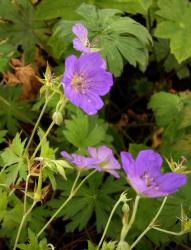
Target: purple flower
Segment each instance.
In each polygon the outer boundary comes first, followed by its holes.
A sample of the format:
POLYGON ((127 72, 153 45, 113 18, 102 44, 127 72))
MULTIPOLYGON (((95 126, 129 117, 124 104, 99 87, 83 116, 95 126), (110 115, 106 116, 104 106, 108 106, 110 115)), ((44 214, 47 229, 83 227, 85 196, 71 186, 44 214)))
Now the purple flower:
POLYGON ((101 146, 97 149, 93 147, 88 147, 88 151, 91 157, 92 157, 98 160, 97 164, 99 168, 100 167, 102 172, 103 171, 104 171, 109 173, 114 176, 114 177, 119 178, 119 175, 115 169, 120 169, 120 165, 118 161, 117 161, 113 155, 113 153, 111 149, 105 146, 101 146))
POLYGON ((89 115, 92 115, 98 112, 97 111, 103 107, 103 102, 100 96, 103 96, 108 93, 110 89, 113 84, 112 74, 106 71, 103 67, 103 60, 97 52, 91 53, 83 54, 78 58, 73 55, 66 58, 65 63, 65 70, 64 75, 62 81, 63 86, 65 95, 73 104, 80 108, 89 115))
POLYGON ((121 152, 122 164, 125 171, 127 175, 127 178, 130 184, 136 191, 144 196, 153 197, 157 197, 166 196, 179 190, 178 188, 186 184, 186 176, 182 174, 174 173, 168 173, 160 174, 160 170, 162 163, 162 159, 160 155, 151 150, 144 150, 140 151, 135 161, 131 154, 126 152, 121 152))
POLYGON ((96 166, 97 160, 89 157, 85 157, 81 155, 73 153, 74 154, 69 154, 65 151, 62 151, 61 154, 61 156, 65 158, 68 161, 74 165, 80 168, 81 169, 98 169, 96 170, 100 171, 100 168, 96 166))
POLYGON ((76 38, 73 39, 73 48, 77 50, 78 51, 85 53, 90 52, 88 37, 88 32, 86 28, 83 24, 79 23, 75 24, 72 28, 72 32, 76 35, 76 38))

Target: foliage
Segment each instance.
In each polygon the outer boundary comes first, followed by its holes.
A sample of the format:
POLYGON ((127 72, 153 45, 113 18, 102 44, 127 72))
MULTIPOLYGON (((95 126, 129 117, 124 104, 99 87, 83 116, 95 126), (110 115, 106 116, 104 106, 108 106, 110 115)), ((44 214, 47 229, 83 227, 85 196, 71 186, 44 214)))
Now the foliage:
MULTIPOLYGON (((143 71, 145 71, 148 60, 148 48, 151 42, 151 37, 146 29, 136 21, 129 17, 120 16, 123 14, 121 11, 113 9, 104 9, 100 10, 91 5, 83 4, 77 9, 77 13, 85 20, 80 21, 85 24, 90 32, 90 41, 96 39, 96 48, 101 48, 101 52, 102 56, 106 59, 110 71, 116 76, 120 76, 123 66, 123 60, 126 59, 130 64, 134 66, 139 65, 139 68, 143 71)), ((57 23, 53 35, 49 41, 49 46, 55 47, 55 42, 59 42, 59 51, 57 56, 61 56, 61 49, 63 52, 68 49, 72 39, 71 28, 74 22, 62 20, 57 23)))
POLYGON ((149 106, 154 111, 156 119, 157 125, 164 128, 163 137, 163 141, 161 145, 161 149, 164 154, 168 157, 174 152, 178 153, 179 157, 182 155, 190 156, 190 131, 191 125, 190 118, 191 98, 189 93, 183 93, 179 95, 162 92, 158 92, 152 96, 150 101, 149 106))
POLYGON ((158 23, 155 35, 161 38, 170 39, 170 47, 171 51, 175 56, 179 63, 180 63, 187 59, 191 56, 191 49, 189 45, 190 43, 190 39, 189 32, 191 27, 191 23, 189 17, 191 13, 191 5, 188 0, 178 1, 180 0, 172 0, 167 2, 164 0, 160 0, 158 1, 159 11, 156 13, 161 17, 161 21, 158 23))
MULTIPOLYGON (((76 195, 71 201, 65 209, 59 214, 66 218, 70 219, 70 222, 66 225, 66 230, 72 232, 76 229, 82 230, 87 224, 91 218, 95 212, 96 218, 96 227, 99 233, 103 228, 107 221, 109 212, 111 211, 111 209, 115 202, 114 195, 125 189, 126 181, 122 180, 114 181, 113 177, 109 176, 103 183, 103 175, 99 173, 100 174, 95 174, 90 178, 88 180, 80 189, 76 195), (78 204, 78 206, 75 205, 78 204)), ((64 191, 60 197, 60 201, 56 200, 49 201, 49 206, 54 208, 59 207, 60 202, 67 198, 71 188, 73 182, 73 178, 67 179, 67 184, 64 191)), ((115 224, 111 225, 111 229, 110 234, 114 236, 116 232, 118 233, 119 228, 116 227, 116 219, 115 224)))
MULTIPOLYGON (((132 213, 135 193, 128 183, 123 169, 119 171, 120 179, 115 179, 107 173, 99 172, 86 179, 91 170, 85 172, 83 167, 74 169, 60 154, 62 150, 87 156, 87 146, 98 147, 105 144, 114 150, 116 159, 120 160, 120 151, 128 151, 135 157, 142 150, 152 147, 167 159, 163 161, 163 171, 176 170, 172 165, 179 167, 177 171, 190 173, 191 153, 191 113, 190 74, 191 65, 190 28, 191 4, 189 0, 83 0, 66 1, 62 0, 0 0, 0 119, 0 238, 8 250, 13 247, 21 220, 25 218, 17 246, 18 249, 28 250, 33 249, 46 250, 55 248, 48 241, 64 235, 64 242, 72 239, 71 232, 87 232, 90 226, 95 230, 89 238, 86 249, 95 250, 113 207, 123 191, 128 190, 128 212, 121 209, 123 204, 119 205, 115 211, 100 250, 115 250, 119 241, 121 229, 132 213), (107 63, 107 70, 113 73, 114 86, 109 94, 104 100, 107 105, 103 111, 93 116, 88 116, 64 98, 62 86, 58 74, 63 74, 63 64, 66 57, 71 54, 80 55, 72 47, 72 41, 75 36, 72 32, 72 26, 80 21, 88 30, 88 38, 92 49, 98 51, 107 63), (25 65, 34 68, 39 82, 43 84, 37 96, 30 102, 21 95, 21 86, 9 86, 6 75, 16 76, 16 67, 9 63, 16 58, 25 65), (39 236, 40 231, 52 215, 60 219, 50 226, 39 236), (63 122, 57 122, 53 119, 55 112, 63 118, 63 122), (75 193, 75 186, 85 180, 80 189, 75 193), (55 213, 64 202, 69 203, 55 215, 55 213), (29 215, 25 216, 33 202, 36 203, 29 215), (43 115, 36 125, 37 114, 43 115), (76 173, 79 178, 74 182, 76 173), (44 75, 48 59, 49 64, 44 75), (67 202, 72 193, 73 198, 67 202), (77 174, 76 169, 80 170, 77 174)), ((186 232, 190 232, 190 188, 191 180, 188 176, 187 185, 169 198, 156 224, 162 228, 177 232, 184 229, 184 224, 186 220, 186 232)), ((135 222, 126 239, 130 245, 141 234, 156 213, 163 199, 141 199, 139 204, 135 222)), ((187 244, 185 236, 177 237, 153 230, 150 230, 135 248, 139 250, 157 248, 166 249, 170 241, 187 244)), ((98 164, 104 165, 105 161, 98 164)))
POLYGON ((8 129, 9 133, 13 135, 17 132, 20 126, 19 121, 31 124, 33 124, 34 113, 31 111, 31 107, 29 103, 26 101, 19 100, 19 99, 21 92, 21 88, 19 87, 12 87, 0 85, 0 103, 1 107, 0 112, 0 116, 1 122, 0 127, 8 129))
POLYGON ((7 0, 1 0, 0 3, 1 7, 0 12, 0 17, 3 21, 0 25, 0 39, 8 39, 9 44, 17 48, 17 46, 21 45, 24 51, 25 63, 29 63, 34 58, 35 54, 35 47, 36 43, 41 43, 43 40, 44 33, 47 32, 47 28, 44 22, 36 21, 34 18, 34 13, 35 11, 30 1, 20 0, 13 1, 7 0))
POLYGON ((25 160, 23 156, 25 144, 25 141, 21 142, 20 136, 21 135, 17 134, 16 135, 9 147, 5 149, 5 150, 1 155, 2 158, 4 163, 3 172, 4 170, 7 176, 6 182, 5 184, 9 186, 10 184, 14 184, 18 176, 22 179, 25 179, 26 177, 26 165, 25 160))
POLYGON ((70 120, 66 120, 65 123, 65 128, 63 132, 64 135, 67 140, 72 144, 79 149, 85 149, 89 146, 95 146, 106 143, 106 144, 110 144, 112 140, 111 136, 107 134, 108 127, 107 123, 105 123, 103 119, 99 119, 97 115, 93 116, 89 116, 85 115, 82 111, 78 110, 77 109, 76 114, 72 115, 70 120))

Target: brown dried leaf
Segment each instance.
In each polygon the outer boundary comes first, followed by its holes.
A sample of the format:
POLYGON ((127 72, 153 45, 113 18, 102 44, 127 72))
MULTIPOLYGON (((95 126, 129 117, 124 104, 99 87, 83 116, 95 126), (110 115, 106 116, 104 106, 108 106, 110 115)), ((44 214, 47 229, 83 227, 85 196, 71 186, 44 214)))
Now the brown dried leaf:
POLYGON ((159 127, 158 131, 157 129, 153 135, 152 140, 152 148, 156 149, 157 148, 159 147, 162 142, 162 134, 164 130, 165 129, 161 127, 160 129, 159 127))
POLYGON ((22 84, 23 86, 22 98, 27 99, 33 99, 36 95, 41 85, 36 76, 36 73, 34 69, 31 64, 24 66, 23 65, 20 59, 11 59, 10 64, 13 69, 14 69, 14 73, 12 73, 8 72, 3 74, 5 82, 9 85, 11 85, 22 84))

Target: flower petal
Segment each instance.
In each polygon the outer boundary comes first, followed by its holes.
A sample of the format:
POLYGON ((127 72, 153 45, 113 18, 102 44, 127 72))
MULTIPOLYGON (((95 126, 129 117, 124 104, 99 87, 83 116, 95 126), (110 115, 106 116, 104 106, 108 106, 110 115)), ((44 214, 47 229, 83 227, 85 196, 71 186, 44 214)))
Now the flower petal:
POLYGON ((159 188, 161 191, 166 193, 169 194, 176 192, 178 189, 180 187, 184 185, 185 185, 187 180, 186 175, 177 173, 165 173, 158 177, 156 180, 159 184, 159 188))
POLYGON ((92 115, 96 114, 98 110, 102 108, 104 104, 100 97, 99 96, 92 93, 88 93, 87 95, 80 95, 80 102, 79 107, 81 107, 85 113, 89 114, 87 115, 92 115))
POLYGON ((78 60, 76 56, 72 55, 70 56, 68 56, 65 61, 65 68, 64 75, 61 82, 62 82, 63 86, 66 86, 64 85, 69 84, 72 79, 73 76, 76 69, 76 64, 77 60, 78 60))
POLYGON ((162 160, 163 161, 160 155, 152 150, 143 150, 141 151, 140 151, 137 157, 135 162, 136 174, 137 176, 141 176, 146 172, 148 172, 150 176, 154 177, 159 175, 160 173, 160 168, 162 164, 162 160))
POLYGON ((84 46, 86 46, 88 39, 88 32, 86 28, 83 24, 79 23, 76 23, 72 28, 72 32, 76 35, 84 46))
POLYGON ((135 176, 135 161, 130 153, 123 151, 122 153, 121 151, 121 155, 120 153, 121 157, 122 165, 125 171, 128 176, 135 176))
POLYGON ((78 62, 79 68, 78 67, 79 71, 80 72, 84 74, 87 74, 96 68, 100 68, 104 69, 102 68, 103 66, 103 60, 101 56, 96 52, 91 52, 93 53, 89 53, 83 54, 81 55, 78 62))
POLYGON ((112 74, 109 72, 107 72, 102 69, 95 69, 89 72, 89 73, 85 75, 87 88, 93 92, 101 96, 105 95, 106 94, 110 91, 111 86, 113 85, 113 81, 112 74))

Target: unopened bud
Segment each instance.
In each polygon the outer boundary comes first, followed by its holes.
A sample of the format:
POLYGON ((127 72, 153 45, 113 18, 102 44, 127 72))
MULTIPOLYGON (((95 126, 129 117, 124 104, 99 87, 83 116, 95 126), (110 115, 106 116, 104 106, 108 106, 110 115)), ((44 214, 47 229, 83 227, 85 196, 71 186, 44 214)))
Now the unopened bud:
POLYGON ((52 117, 52 118, 55 123, 55 124, 60 125, 63 121, 63 117, 61 112, 58 111, 54 112, 53 116, 52 117))

